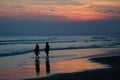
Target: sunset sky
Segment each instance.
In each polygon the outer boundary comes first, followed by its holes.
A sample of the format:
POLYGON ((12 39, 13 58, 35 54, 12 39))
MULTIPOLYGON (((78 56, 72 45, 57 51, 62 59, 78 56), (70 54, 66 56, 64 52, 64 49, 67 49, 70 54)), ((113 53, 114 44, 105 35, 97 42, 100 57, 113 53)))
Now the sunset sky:
POLYGON ((120 30, 120 0, 0 0, 0 34, 104 34, 102 33, 109 34, 120 34, 119 32, 120 30), (96 30, 100 30, 99 32, 97 31, 96 33, 96 30), (14 32, 13 30, 14 28, 14 32))

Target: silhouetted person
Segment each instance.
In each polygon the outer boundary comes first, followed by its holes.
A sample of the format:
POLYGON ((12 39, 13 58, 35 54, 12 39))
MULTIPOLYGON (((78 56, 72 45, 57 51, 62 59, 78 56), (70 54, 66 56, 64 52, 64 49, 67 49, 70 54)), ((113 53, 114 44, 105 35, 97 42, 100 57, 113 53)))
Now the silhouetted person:
POLYGON ((47 41, 46 44, 45 50, 47 57, 49 57, 49 53, 50 47, 47 41))
POLYGON ((35 62, 36 72, 38 76, 40 72, 40 65, 39 67, 40 62, 38 58, 36 58, 35 62))
POLYGON ((39 58, 39 53, 40 55, 39 49, 39 45, 37 43, 35 47, 35 52, 36 58, 39 58))
POLYGON ((46 57, 46 73, 50 73, 50 66, 49 59, 50 58, 46 57))

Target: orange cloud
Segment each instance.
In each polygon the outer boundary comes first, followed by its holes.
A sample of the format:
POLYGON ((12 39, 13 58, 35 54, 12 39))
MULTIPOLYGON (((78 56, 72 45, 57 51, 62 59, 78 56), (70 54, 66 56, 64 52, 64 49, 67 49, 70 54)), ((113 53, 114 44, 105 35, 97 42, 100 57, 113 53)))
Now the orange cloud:
POLYGON ((6 2, 0 3, 0 4, 2 8, 0 8, 0 16, 11 17, 18 17, 28 19, 36 19, 36 18, 42 21, 43 20, 50 20, 65 21, 63 20, 71 21, 75 21, 92 20, 105 19, 115 17, 120 17, 119 11, 120 13, 120 7, 118 3, 119 2, 113 1, 106 1, 108 0, 98 2, 95 0, 91 1, 81 0, 70 0, 70 2, 66 2, 64 3, 60 1, 52 0, 52 2, 46 1, 40 0, 42 1, 34 1, 28 0, 25 2, 24 0, 20 2, 23 2, 23 4, 19 3, 16 2, 18 1, 12 0, 12 2, 10 3, 6 2))

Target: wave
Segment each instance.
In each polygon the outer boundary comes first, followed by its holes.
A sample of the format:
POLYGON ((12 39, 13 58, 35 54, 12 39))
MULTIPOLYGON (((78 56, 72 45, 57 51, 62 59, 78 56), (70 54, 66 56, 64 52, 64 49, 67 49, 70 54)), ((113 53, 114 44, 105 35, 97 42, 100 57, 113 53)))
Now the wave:
POLYGON ((31 52, 34 50, 26 50, 24 51, 15 51, 17 52, 13 51, 15 52, 2 53, 1 52, 0 57, 12 56, 19 55, 31 52))
MULTIPOLYGON (((53 50, 63 50, 76 49, 84 49, 97 48, 111 48, 107 46, 97 45, 92 45, 90 46, 86 46, 72 47, 67 47, 55 48, 51 48, 51 52, 53 50)), ((28 49, 19 51, 18 50, 10 52, 2 53, 1 52, 0 57, 13 56, 18 55, 27 54, 31 52, 35 52, 34 51, 33 49, 28 49)), ((40 50, 40 51, 44 51, 46 49, 43 48, 41 49, 40 50)), ((113 48, 115 47, 110 47, 113 48)))
POLYGON ((120 41, 120 36, 89 36, 85 37, 77 36, 70 36, 72 37, 68 36, 69 37, 65 36, 67 37, 63 36, 62 37, 60 36, 53 36, 51 37, 42 37, 38 38, 40 37, 34 38, 33 36, 33 39, 30 37, 23 38, 25 37, 14 39, 15 38, 9 39, 4 38, 2 39, 1 37, 0 41, 0 45, 4 45, 19 44, 29 44, 44 43, 48 42, 51 43, 61 43, 76 42, 91 42, 104 41, 108 42, 113 41, 120 41))
POLYGON ((39 43, 37 44, 42 43, 47 43, 45 42, 54 43, 63 43, 74 42, 78 42, 75 40, 69 40, 65 41, 67 40, 61 41, 44 41, 46 40, 42 41, 38 40, 33 40, 21 41, 19 42, 15 40, 11 41, 0 41, 0 45, 4 45, 17 44, 34 44, 39 43))
POLYGON ((58 50, 75 49, 80 49, 97 48, 107 48, 116 47, 120 47, 120 36, 118 35, 116 36, 36 36, 38 37, 34 36, 24 36, 18 37, 20 36, 11 37, 3 36, 5 37, 0 37, 0 57, 11 56, 25 54, 31 52, 33 52, 33 47, 34 47, 36 43, 40 44, 40 47, 41 51, 44 51, 45 43, 48 42, 50 43, 51 49, 52 50, 58 50))

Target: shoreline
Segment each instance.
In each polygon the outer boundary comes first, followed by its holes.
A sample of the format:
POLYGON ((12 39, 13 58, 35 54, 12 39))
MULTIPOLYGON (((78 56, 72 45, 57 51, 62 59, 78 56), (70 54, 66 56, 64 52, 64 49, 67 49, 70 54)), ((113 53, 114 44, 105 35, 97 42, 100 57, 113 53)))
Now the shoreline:
MULTIPOLYGON (((56 49, 52 49, 49 51, 53 51, 66 50, 75 50, 79 49, 77 50, 82 49, 111 49, 109 48, 114 49, 116 48, 116 49, 120 47, 100 47, 102 48, 96 47, 91 48, 87 47, 89 48, 85 48, 79 47, 81 48, 66 48, 56 49)), ((25 54, 33 53, 35 51, 33 50, 29 50, 31 51, 18 52, 19 54, 16 53, 12 54, 0 54, 0 58, 2 58, 14 56, 27 55, 25 54)), ((44 52, 44 49, 39 50, 42 52, 44 52)))
POLYGON ((42 80, 79 80, 77 79, 84 80, 119 80, 120 78, 119 76, 120 72, 120 68, 119 70, 120 65, 119 61, 120 63, 120 56, 112 56, 108 57, 96 58, 88 59, 90 60, 97 63, 106 64, 112 67, 108 68, 99 69, 91 70, 78 72, 68 73, 57 74, 45 77, 39 78, 24 79, 22 80, 39 80, 37 79, 42 80), (111 61, 112 59, 112 63, 111 61))
MULTIPOLYGON (((102 69, 103 68, 106 72, 106 68, 108 71, 109 69, 107 65, 108 64, 98 63, 102 61, 95 62, 97 61, 93 59, 93 58, 106 57, 115 56, 120 55, 119 50, 119 48, 108 49, 104 48, 106 49, 102 48, 104 49, 81 49, 67 50, 51 51, 51 54, 49 59, 48 61, 46 57, 44 57, 45 55, 39 59, 40 63, 40 72, 38 76, 35 69, 36 65, 35 66, 36 62, 34 57, 32 57, 33 55, 33 53, 28 54, 24 55, 15 56, 11 57, 7 57, 2 61, 6 60, 7 61, 11 60, 16 66, 16 64, 19 66, 15 67, 10 67, 2 69, 1 67, 0 72, 1 72, 0 76, 0 79, 3 80, 7 80, 9 78, 11 80, 25 79, 30 80, 38 79, 47 80, 56 80, 56 78, 57 77, 61 79, 57 79, 58 80, 65 80, 60 77, 63 76, 63 77, 70 76, 67 78, 69 78, 68 80, 75 80, 77 79, 72 79, 71 76, 75 78, 77 77, 78 78, 77 80, 80 78, 81 79, 79 75, 86 76, 82 74, 88 74, 90 70, 94 75, 94 71, 101 71, 102 69), (46 71, 46 63, 46 62, 48 62, 47 64, 51 65, 50 66, 50 69, 51 71, 49 75, 46 71), (60 55, 62 53, 66 55, 70 54, 71 55, 75 54, 80 55, 80 54, 82 55, 80 56, 73 56, 75 57, 68 56, 68 57, 60 55), (83 56, 87 54, 89 55, 86 57, 83 56), (59 54, 57 55, 53 56, 55 55, 53 54, 59 54), (26 64, 29 62, 30 62, 30 64, 26 64), (72 64, 76 63, 75 64, 75 65, 72 64), (84 53, 82 54, 80 53, 84 53), (14 74, 13 72, 14 70, 14 74), (54 76, 55 78, 53 78, 54 76), (21 58, 23 59, 20 59, 21 58), (66 67, 67 66, 69 67, 66 67)), ((7 65, 11 65, 15 66, 13 64, 9 62, 11 64, 5 64, 7 65)), ((5 63, 7 63, 6 61, 5 63)), ((65 79, 66 80, 67 80, 66 78, 65 79)), ((97 78, 96 80, 98 80, 97 78)))
MULTIPOLYGON (((120 48, 97 48, 93 49, 78 49, 64 50, 60 50, 50 51, 50 57, 51 59, 52 57, 51 62, 53 62, 69 59, 84 58, 91 58, 104 56, 115 55, 119 55, 120 49, 120 48), (117 54, 112 54, 115 52, 117 54)), ((30 64, 34 64, 34 62, 35 56, 33 52, 31 53, 30 53, 19 55, 14 56, 0 57, 0 69, 13 68, 14 68, 30 64)), ((41 52, 40 57, 43 59, 45 59, 46 55, 44 52, 41 52)), ((42 63, 45 61, 41 60, 41 64, 42 63)))

